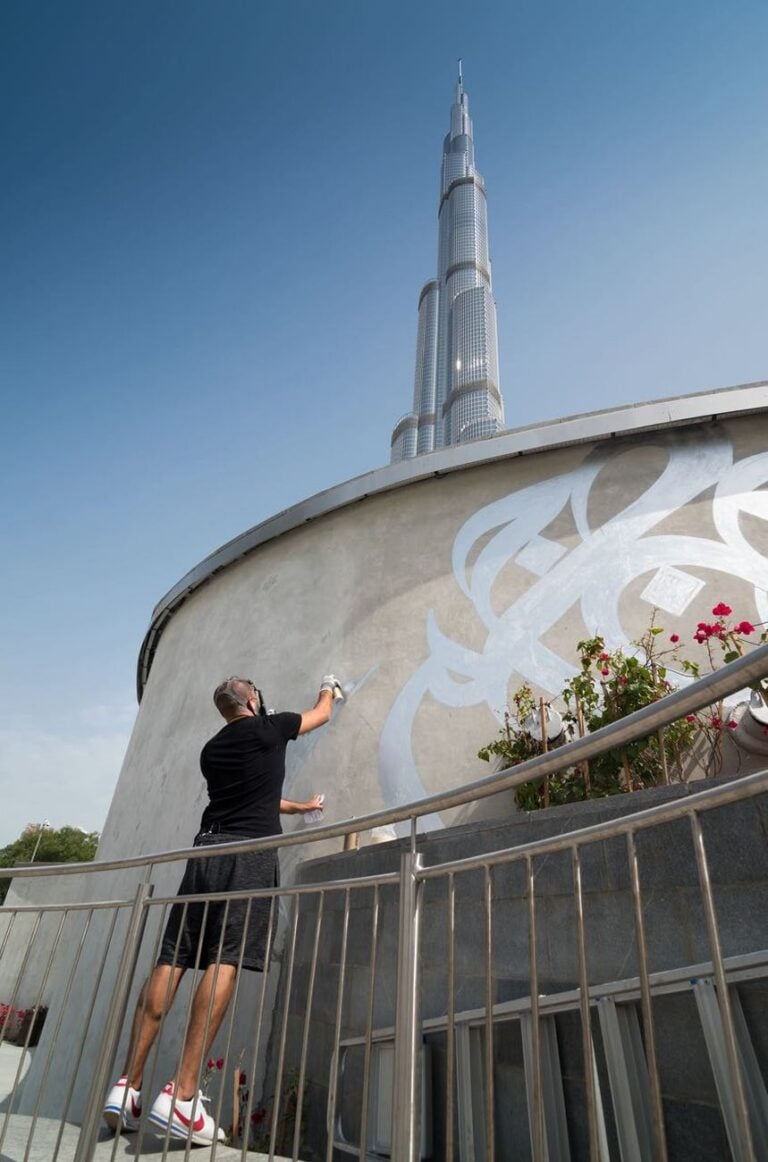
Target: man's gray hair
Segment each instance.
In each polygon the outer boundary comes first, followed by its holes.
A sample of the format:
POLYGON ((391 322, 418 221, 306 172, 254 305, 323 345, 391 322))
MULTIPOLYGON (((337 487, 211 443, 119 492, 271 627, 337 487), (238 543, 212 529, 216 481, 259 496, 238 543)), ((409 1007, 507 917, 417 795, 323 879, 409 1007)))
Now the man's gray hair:
POLYGON ((220 713, 224 716, 246 706, 249 699, 253 697, 256 691, 250 680, 232 676, 219 684, 213 693, 213 701, 220 713))

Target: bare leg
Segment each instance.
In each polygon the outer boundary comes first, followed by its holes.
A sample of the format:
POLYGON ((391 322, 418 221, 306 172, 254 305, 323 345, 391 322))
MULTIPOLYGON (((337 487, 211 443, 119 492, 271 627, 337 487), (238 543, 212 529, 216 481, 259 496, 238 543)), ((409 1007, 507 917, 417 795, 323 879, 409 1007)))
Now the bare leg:
POLYGON ((194 995, 190 1020, 176 1079, 176 1092, 179 1100, 190 1100, 196 1093, 201 1064, 217 1033, 233 994, 237 972, 236 966, 226 964, 214 965, 206 967, 194 995))
POLYGON ((157 965, 143 986, 137 1004, 124 1072, 132 1089, 141 1089, 145 1063, 150 1050, 157 1036, 163 1014, 172 1004, 185 969, 179 966, 157 965))

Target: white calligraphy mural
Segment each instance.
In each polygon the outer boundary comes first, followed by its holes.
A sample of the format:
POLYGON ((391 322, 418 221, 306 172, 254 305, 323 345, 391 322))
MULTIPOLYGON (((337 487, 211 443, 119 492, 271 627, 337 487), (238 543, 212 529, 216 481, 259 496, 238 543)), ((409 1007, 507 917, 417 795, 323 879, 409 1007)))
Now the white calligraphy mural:
POLYGON ((707 568, 751 585, 759 619, 768 620, 768 558, 750 543, 740 520, 742 513, 768 519, 768 452, 733 463, 733 449, 727 438, 697 434, 690 438, 678 434, 653 441, 666 450, 666 465, 640 496, 598 527, 589 526, 589 501, 601 470, 622 451, 598 450, 575 470, 519 489, 481 508, 460 527, 453 545, 452 564, 455 583, 472 604, 487 633, 483 650, 471 650, 442 631, 433 610, 426 612, 428 656, 400 691, 385 723, 380 740, 379 773, 384 802, 388 807, 422 797, 427 791, 413 755, 412 728, 421 704, 427 693, 447 708, 467 708, 484 704, 499 718, 507 701, 509 681, 515 675, 554 694, 575 671, 571 662, 541 640, 576 602, 589 633, 602 633, 609 649, 631 648, 619 616, 620 597, 628 584, 649 571, 654 575, 642 593, 644 601, 680 615, 705 583, 685 568, 707 568), (706 500, 718 537, 652 532, 663 520, 708 490, 714 490, 706 500), (513 560, 538 578, 501 614, 493 613, 492 590, 502 570, 513 560), (545 535, 546 528, 569 506, 578 542, 569 548, 545 535), (472 565, 468 563, 479 541, 486 540, 472 565))

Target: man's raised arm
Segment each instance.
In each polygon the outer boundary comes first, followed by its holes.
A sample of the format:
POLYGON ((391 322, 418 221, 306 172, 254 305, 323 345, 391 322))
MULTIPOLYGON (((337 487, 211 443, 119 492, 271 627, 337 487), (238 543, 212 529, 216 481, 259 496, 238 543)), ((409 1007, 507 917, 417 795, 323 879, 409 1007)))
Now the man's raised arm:
POLYGON ((302 712, 299 734, 305 734, 325 724, 330 721, 334 697, 341 697, 341 685, 333 675, 328 675, 323 678, 316 704, 312 709, 302 712), (334 693, 338 688, 338 696, 334 693))

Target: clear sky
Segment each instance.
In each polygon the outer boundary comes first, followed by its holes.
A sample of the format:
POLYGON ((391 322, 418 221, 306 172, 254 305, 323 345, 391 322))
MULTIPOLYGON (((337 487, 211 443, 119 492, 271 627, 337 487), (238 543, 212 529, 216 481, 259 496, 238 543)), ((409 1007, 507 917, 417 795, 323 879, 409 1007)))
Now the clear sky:
POLYGON ((6 0, 0 7, 0 355, 3 584, 0 605, 0 844, 11 841, 28 821, 101 828, 135 713, 135 659, 154 604, 192 565, 229 538, 305 496, 388 461, 390 428, 411 403, 418 291, 435 270, 438 169, 458 55, 463 57, 480 170, 487 182, 502 386, 510 426, 647 399, 768 378, 768 6, 764 0, 497 0, 480 4, 442 0, 133 0, 6 0))

